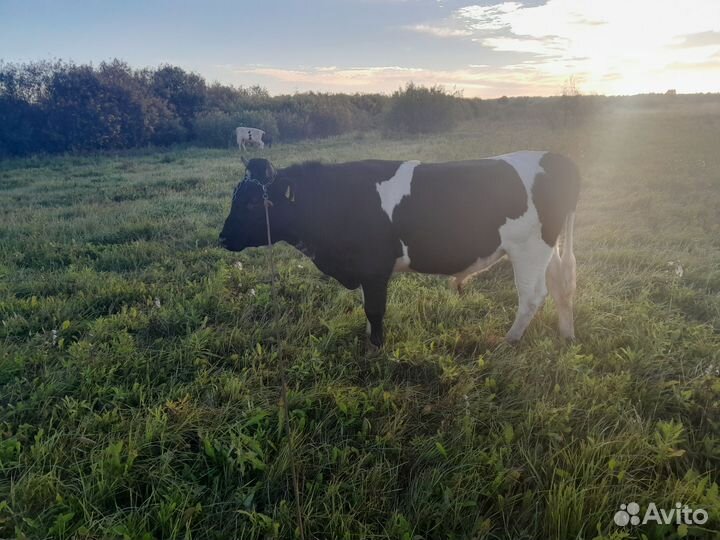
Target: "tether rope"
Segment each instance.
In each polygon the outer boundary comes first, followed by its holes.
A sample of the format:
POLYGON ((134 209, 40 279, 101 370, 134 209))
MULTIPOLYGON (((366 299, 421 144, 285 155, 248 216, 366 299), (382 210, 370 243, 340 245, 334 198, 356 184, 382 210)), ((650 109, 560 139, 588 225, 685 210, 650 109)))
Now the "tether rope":
POLYGON ((294 443, 290 421, 290 413, 288 401, 288 391, 285 360, 282 351, 282 347, 278 329, 278 309, 275 286, 275 268, 269 216, 269 209, 272 204, 267 193, 267 186, 262 184, 268 245, 268 259, 271 276, 271 300, 275 325, 276 350, 281 381, 280 394, 283 408, 285 429, 288 440, 288 449, 294 490, 297 519, 297 526, 301 540, 304 540, 303 516, 298 477, 294 453, 294 443))

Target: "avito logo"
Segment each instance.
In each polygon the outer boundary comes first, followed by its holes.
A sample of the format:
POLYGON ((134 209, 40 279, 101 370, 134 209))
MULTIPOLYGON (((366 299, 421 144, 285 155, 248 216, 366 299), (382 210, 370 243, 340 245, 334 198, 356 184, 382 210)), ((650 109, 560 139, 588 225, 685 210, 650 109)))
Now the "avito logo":
POLYGON ((620 510, 616 512, 613 519, 616 525, 621 526, 646 524, 653 522, 659 524, 669 524, 704 525, 708 520, 708 514, 706 510, 702 509, 693 509, 678 502, 671 510, 659 509, 656 504, 651 502, 648 506, 642 518, 640 516, 641 509, 639 504, 634 502, 629 503, 620 505, 620 510))

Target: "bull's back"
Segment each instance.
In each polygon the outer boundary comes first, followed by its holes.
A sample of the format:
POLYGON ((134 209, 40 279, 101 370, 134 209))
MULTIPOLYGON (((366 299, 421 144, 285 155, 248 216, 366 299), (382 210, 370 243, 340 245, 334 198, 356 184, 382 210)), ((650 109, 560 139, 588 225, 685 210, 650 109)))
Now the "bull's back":
POLYGON ((259 140, 265 133, 262 129, 256 128, 240 126, 235 129, 236 135, 238 139, 242 138, 246 139, 251 138, 256 138, 259 140))

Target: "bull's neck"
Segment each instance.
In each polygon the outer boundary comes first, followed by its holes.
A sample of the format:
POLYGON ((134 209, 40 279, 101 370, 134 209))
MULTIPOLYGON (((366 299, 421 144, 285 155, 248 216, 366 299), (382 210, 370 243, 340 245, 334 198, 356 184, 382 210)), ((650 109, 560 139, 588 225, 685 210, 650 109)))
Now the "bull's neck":
POLYGON ((305 221, 294 203, 283 207, 281 215, 277 217, 275 225, 273 227, 273 235, 276 236, 278 241, 282 240, 293 246, 307 256, 312 258, 314 251, 311 246, 312 242, 310 238, 305 238, 303 232, 308 228, 303 226, 305 221))
POLYGON ((271 206, 269 216, 273 243, 280 241, 284 241, 294 246, 299 242, 297 234, 296 219, 296 213, 293 205, 284 204, 271 206))

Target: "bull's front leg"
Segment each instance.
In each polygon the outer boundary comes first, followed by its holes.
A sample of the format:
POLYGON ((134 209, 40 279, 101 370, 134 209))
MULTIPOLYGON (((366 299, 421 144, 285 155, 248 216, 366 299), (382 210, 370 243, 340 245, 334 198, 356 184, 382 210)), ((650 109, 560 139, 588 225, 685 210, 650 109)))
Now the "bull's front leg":
POLYGON ((375 347, 382 347, 384 338, 383 333, 383 320, 386 308, 387 291, 389 276, 375 276, 361 280, 364 308, 368 323, 367 331, 369 338, 370 344, 375 347))

